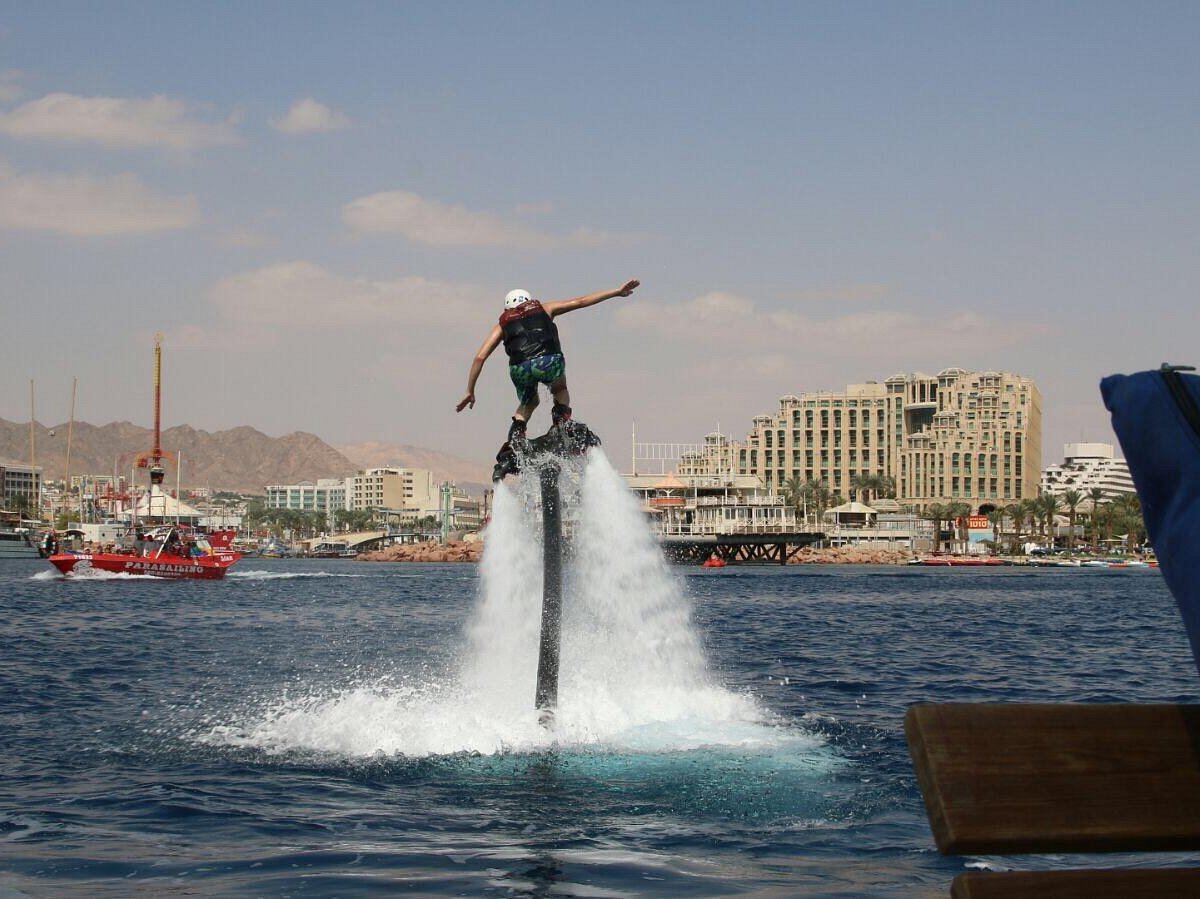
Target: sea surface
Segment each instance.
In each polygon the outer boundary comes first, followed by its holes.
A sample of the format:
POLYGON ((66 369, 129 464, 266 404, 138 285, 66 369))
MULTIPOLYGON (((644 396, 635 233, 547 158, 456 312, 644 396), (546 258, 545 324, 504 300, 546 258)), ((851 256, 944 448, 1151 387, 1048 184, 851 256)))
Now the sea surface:
MULTIPOLYGON (((557 732, 537 727, 531 665, 504 662, 521 649, 496 629, 515 630, 529 606, 492 607, 503 587, 485 566, 245 559, 221 582, 54 577, 43 562, 11 561, 0 567, 0 896, 736 896, 945 896, 952 876, 980 860, 942 858, 934 850, 901 728, 905 708, 914 701, 1197 701, 1199 682, 1178 615, 1158 572, 1145 570, 929 569, 854 566, 663 568, 652 618, 690 632, 682 651, 638 616, 572 616, 572 597, 588 585, 569 582, 565 603, 563 677, 557 732), (701 674, 641 658, 681 653, 705 666, 701 674)), ((1006 859, 1013 867, 1045 865, 1044 860, 1006 859)), ((599 594, 641 587, 603 583, 599 594)))

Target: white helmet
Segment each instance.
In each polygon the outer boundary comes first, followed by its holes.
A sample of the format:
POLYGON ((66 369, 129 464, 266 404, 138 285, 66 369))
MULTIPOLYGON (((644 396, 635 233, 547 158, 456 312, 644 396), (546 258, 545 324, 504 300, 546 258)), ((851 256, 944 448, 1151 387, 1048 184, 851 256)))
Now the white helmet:
POLYGON ((528 291, 521 289, 514 289, 507 293, 504 302, 505 309, 510 310, 514 309, 528 302, 532 301, 532 298, 528 291))

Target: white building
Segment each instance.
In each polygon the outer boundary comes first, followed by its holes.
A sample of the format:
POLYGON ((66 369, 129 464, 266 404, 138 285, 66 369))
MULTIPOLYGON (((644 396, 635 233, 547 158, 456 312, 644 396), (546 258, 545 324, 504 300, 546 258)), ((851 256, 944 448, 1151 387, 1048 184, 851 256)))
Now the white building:
POLYGON ((1136 492, 1127 464, 1124 459, 1115 457, 1114 445, 1105 443, 1071 443, 1064 445, 1064 460, 1062 464, 1049 466, 1043 470, 1041 481, 1041 491, 1060 495, 1069 490, 1074 490, 1086 495, 1093 489, 1098 488, 1105 491, 1109 498, 1136 492))
POLYGON ((350 509, 349 496, 353 479, 318 479, 315 483, 305 482, 295 485, 266 485, 266 508, 275 509, 289 509, 310 512, 327 512, 350 509))
POLYGON ((791 533, 802 529, 798 524, 795 508, 784 501, 783 497, 766 489, 759 478, 753 475, 682 475, 670 473, 625 475, 625 480, 630 489, 642 498, 644 511, 650 516, 658 534, 685 536, 752 533, 791 533))

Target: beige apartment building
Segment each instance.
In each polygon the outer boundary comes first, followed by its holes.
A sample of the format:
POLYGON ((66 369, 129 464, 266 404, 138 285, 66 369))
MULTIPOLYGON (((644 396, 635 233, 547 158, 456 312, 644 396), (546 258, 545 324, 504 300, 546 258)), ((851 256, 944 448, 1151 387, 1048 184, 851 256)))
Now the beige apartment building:
POLYGON ((789 479, 822 480, 832 492, 848 497, 857 476, 884 475, 894 478, 899 503, 917 508, 956 500, 971 505, 973 512, 1037 496, 1041 465, 1041 397, 1032 379, 1002 372, 972 372, 950 367, 933 376, 919 373, 897 374, 883 382, 848 385, 844 391, 782 396, 777 414, 757 416, 745 443, 728 443, 722 435, 709 434, 701 451, 680 459, 680 474, 717 475, 723 472, 757 475, 768 489, 780 490, 789 479))
POLYGON ((349 508, 353 510, 381 509, 398 510, 418 510, 438 508, 440 500, 440 488, 434 481, 432 471, 423 469, 385 468, 359 470, 351 479, 347 497, 349 508))

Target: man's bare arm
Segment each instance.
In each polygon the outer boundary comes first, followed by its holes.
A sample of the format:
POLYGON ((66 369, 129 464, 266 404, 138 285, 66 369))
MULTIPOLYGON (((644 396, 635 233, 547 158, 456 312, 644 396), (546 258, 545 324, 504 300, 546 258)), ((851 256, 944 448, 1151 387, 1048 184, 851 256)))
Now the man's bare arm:
POLYGON ((456 407, 456 412, 461 412, 465 408, 475 406, 475 387, 485 362, 499 344, 502 337, 502 332, 500 327, 496 324, 485 340, 473 360, 469 371, 467 391, 466 395, 456 407))
POLYGON ((627 297, 640 285, 640 281, 634 279, 628 281, 618 289, 595 293, 563 301, 557 301, 543 304, 543 307, 549 315, 553 317, 578 309, 587 307, 615 297, 627 297))

